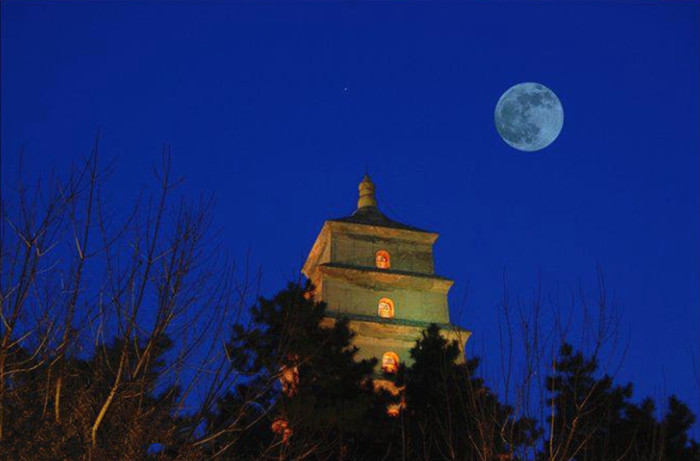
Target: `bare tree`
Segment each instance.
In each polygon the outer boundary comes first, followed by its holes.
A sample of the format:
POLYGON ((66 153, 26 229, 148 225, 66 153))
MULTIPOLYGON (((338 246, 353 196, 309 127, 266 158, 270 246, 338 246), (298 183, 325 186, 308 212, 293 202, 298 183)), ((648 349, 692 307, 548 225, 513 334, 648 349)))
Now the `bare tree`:
POLYGON ((255 293, 252 278, 247 272, 238 284, 234 278, 234 266, 223 255, 212 229, 213 199, 190 200, 178 193, 179 180, 173 178, 170 150, 165 148, 156 174, 158 194, 143 194, 123 218, 110 203, 106 186, 111 166, 100 167, 97 140, 90 156, 63 179, 53 176, 49 183, 26 184, 21 168, 15 189, 3 184, 3 199, 0 208, 2 234, 0 252, 0 458, 9 459, 143 459, 149 446, 155 444, 172 459, 186 459, 199 450, 200 427, 219 397, 240 379, 228 360, 223 345, 229 328, 255 293))
MULTIPOLYGON (((625 351, 619 329, 619 315, 607 292, 602 270, 598 269, 596 275, 596 291, 594 304, 581 284, 570 290, 564 299, 558 293, 548 296, 543 295, 542 280, 538 281, 529 302, 519 299, 513 300, 505 277, 499 324, 499 346, 501 351, 500 374, 491 381, 500 384, 499 390, 512 411, 506 420, 494 422, 501 426, 498 434, 508 446, 513 447, 510 457, 531 459, 537 457, 551 461, 568 460, 576 457, 605 422, 599 409, 607 403, 599 392, 603 384, 609 385, 603 377, 584 389, 584 393, 577 396, 572 406, 574 413, 562 418, 557 412, 561 410, 552 396, 556 391, 557 381, 549 378, 557 374, 562 345, 572 343, 585 352, 591 363, 600 363, 606 357, 604 370, 614 375, 623 361, 625 351), (514 439, 513 424, 519 418, 533 422, 543 432, 526 443, 514 439)), ((495 424, 492 420, 486 424, 495 424)))

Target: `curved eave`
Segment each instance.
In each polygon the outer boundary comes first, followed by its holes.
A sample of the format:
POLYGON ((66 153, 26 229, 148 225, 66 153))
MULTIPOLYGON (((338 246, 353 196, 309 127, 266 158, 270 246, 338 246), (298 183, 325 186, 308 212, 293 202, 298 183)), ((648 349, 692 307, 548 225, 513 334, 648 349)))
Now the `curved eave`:
POLYGON ((446 332, 452 332, 459 333, 467 337, 471 336, 471 331, 465 329, 450 323, 443 323, 429 322, 396 318, 383 318, 381 317, 327 310, 325 315, 331 318, 338 319, 345 318, 352 322, 364 322, 376 324, 382 324, 390 326, 403 326, 414 327, 422 330, 428 328, 431 324, 435 324, 442 330, 446 332))
POLYGON ((327 276, 371 285, 378 283, 394 287, 402 287, 442 293, 447 293, 454 283, 452 280, 436 275, 424 274, 400 271, 378 269, 370 267, 362 267, 352 266, 334 263, 327 263, 317 266, 318 270, 323 274, 327 276))
POLYGON ((341 220, 328 220, 323 227, 327 226, 335 232, 347 234, 363 235, 400 240, 430 244, 434 244, 439 236, 438 233, 414 229, 389 227, 366 223, 345 221, 341 220))
POLYGON ((314 274, 312 273, 318 262, 328 242, 329 230, 328 221, 323 226, 316 239, 302 269, 302 272, 307 278, 312 279, 314 274))

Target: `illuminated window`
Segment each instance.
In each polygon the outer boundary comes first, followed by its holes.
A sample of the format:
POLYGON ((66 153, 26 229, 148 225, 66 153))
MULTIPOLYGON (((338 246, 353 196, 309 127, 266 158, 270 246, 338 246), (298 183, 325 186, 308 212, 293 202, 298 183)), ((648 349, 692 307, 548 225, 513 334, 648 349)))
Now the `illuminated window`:
POLYGON ((382 369, 387 373, 396 373, 398 369, 399 363, 399 358, 397 354, 393 352, 387 352, 383 354, 382 363, 382 369))
POLYGON ((390 269, 390 256, 388 252, 384 250, 379 250, 376 254, 376 267, 380 269, 390 269))
POLYGON ((381 298, 378 303, 378 315, 383 318, 394 318, 394 304, 392 300, 387 298, 381 298))

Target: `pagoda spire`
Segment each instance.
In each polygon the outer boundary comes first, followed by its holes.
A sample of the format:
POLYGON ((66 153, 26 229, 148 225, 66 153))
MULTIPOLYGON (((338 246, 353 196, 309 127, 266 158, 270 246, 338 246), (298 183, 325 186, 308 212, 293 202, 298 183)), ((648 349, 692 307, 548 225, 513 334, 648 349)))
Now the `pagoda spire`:
POLYGON ((358 210, 370 207, 377 208, 377 202, 375 196, 375 187, 368 173, 365 174, 362 181, 359 185, 359 189, 358 210))

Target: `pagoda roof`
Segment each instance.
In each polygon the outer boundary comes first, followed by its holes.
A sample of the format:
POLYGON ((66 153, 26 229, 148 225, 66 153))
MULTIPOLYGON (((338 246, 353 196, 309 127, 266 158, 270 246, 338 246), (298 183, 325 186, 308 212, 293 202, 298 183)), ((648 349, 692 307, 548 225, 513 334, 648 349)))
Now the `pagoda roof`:
POLYGON ((386 318, 359 314, 348 312, 339 311, 331 309, 327 309, 324 316, 337 319, 344 318, 351 321, 358 321, 379 324, 416 327, 424 330, 432 324, 436 325, 441 329, 447 331, 463 332, 471 335, 471 331, 465 329, 459 326, 450 323, 432 322, 395 318, 386 318))
POLYGON ((425 233, 433 233, 433 232, 425 230, 412 226, 395 221, 389 218, 376 207, 374 206, 368 206, 359 208, 350 216, 328 220, 332 222, 338 222, 388 228, 404 230, 425 233))
POLYGON ((439 275, 391 269, 381 269, 374 267, 367 267, 348 264, 327 262, 319 265, 323 267, 344 269, 362 272, 367 272, 400 276, 413 277, 429 279, 452 282, 452 280, 439 275))

